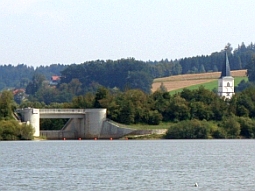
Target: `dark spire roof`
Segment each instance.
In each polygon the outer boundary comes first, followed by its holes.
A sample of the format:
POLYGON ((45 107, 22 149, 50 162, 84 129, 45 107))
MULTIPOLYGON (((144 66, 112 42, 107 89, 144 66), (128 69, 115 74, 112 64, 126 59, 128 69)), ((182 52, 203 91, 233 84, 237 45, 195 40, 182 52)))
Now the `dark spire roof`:
POLYGON ((222 79, 222 77, 231 76, 230 71, 230 67, 228 58, 227 51, 225 51, 225 63, 223 63, 221 77, 222 79))

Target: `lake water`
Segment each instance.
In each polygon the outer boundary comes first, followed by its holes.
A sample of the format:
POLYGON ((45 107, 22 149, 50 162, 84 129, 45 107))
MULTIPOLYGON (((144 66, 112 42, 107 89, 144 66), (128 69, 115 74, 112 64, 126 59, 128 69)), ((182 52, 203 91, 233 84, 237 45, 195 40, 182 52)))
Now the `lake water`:
POLYGON ((209 190, 237 190, 235 191, 245 190, 250 191, 255 189, 255 140, 145 140, 103 140, 89 140, 84 141, 20 141, 0 142, 0 191, 6 190, 10 191, 21 190, 77 190, 114 191, 125 190, 150 191, 181 190, 185 191, 200 190, 204 191, 209 190), (193 186, 197 181, 198 187, 193 186))

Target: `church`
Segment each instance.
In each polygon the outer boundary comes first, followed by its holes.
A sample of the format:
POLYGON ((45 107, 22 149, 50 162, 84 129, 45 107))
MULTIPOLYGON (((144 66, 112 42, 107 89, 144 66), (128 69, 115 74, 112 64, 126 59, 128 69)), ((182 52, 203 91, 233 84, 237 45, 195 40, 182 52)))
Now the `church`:
POLYGON ((219 79, 218 80, 218 95, 222 97, 225 97, 225 99, 231 99, 234 94, 234 79, 231 75, 230 71, 230 67, 227 52, 227 50, 225 50, 225 62, 223 63, 221 75, 219 79))

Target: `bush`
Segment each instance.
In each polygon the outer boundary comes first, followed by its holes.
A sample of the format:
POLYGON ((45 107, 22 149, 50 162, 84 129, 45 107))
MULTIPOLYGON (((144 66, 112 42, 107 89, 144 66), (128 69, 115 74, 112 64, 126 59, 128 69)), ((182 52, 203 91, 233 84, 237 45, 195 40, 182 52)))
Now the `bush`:
POLYGON ((1 120, 0 127, 1 131, 0 129, 1 136, 0 134, 2 140, 17 140, 18 138, 18 132, 17 125, 18 127, 18 122, 17 122, 13 120, 1 120))
POLYGON ((20 140, 22 139, 29 140, 33 139, 33 136, 34 130, 31 125, 23 124, 22 125, 17 122, 18 121, 12 120, 3 120, 1 121, 0 122, 0 140, 20 140))
POLYGON ((240 124, 237 120, 238 118, 233 116, 229 116, 231 117, 226 118, 221 122, 220 126, 226 131, 227 135, 226 139, 227 138, 238 138, 240 136, 241 128, 240 124))
POLYGON ((166 134, 166 138, 169 139, 206 139, 210 137, 210 130, 211 128, 209 123, 205 121, 201 121, 197 120, 193 119, 195 120, 190 120, 182 121, 174 125, 169 128, 166 134))
POLYGON ((238 120, 239 124, 240 122, 241 130, 240 135, 246 138, 254 138, 255 132, 255 121, 247 117, 240 117, 238 120))
POLYGON ((156 111, 150 111, 149 114, 148 124, 151 125, 159 125, 162 120, 162 116, 159 112, 155 110, 156 111))
POLYGON ((212 132, 212 137, 218 139, 223 139, 227 137, 227 132, 222 128, 218 127, 217 129, 212 132))
POLYGON ((34 129, 30 124, 28 125, 24 123, 23 124, 19 126, 19 128, 20 132, 18 136, 20 140, 31 140, 35 137, 33 137, 34 131, 34 129))

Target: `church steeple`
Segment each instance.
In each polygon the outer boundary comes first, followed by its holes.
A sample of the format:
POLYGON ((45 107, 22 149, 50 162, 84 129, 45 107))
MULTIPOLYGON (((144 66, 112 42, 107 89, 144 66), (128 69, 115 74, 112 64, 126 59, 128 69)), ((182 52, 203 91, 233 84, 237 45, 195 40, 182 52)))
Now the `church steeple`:
POLYGON ((222 67, 222 70, 220 78, 218 80, 218 95, 222 97, 224 97, 228 99, 231 99, 234 94, 234 79, 231 75, 230 71, 230 67, 227 52, 227 46, 225 49, 225 60, 222 67))
POLYGON ((231 76, 230 72, 230 68, 227 52, 226 48, 225 51, 225 62, 223 64, 222 69, 221 78, 224 77, 231 76))

